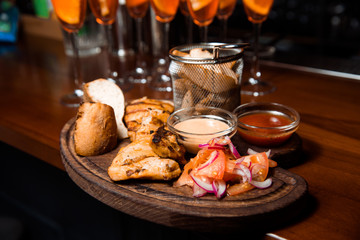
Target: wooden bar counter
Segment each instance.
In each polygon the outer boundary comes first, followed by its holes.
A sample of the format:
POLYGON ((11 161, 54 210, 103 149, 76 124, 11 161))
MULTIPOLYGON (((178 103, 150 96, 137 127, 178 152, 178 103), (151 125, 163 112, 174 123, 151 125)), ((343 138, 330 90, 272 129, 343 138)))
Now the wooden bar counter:
MULTIPOLYGON (((288 169, 304 178, 308 184, 310 200, 307 208, 301 216, 285 226, 275 229, 263 237, 267 239, 359 239, 360 233, 360 81, 356 80, 302 71, 272 64, 262 66, 263 77, 276 85, 277 89, 274 93, 261 97, 253 98, 242 95, 242 103, 253 101, 261 101, 281 103, 297 109, 302 119, 297 132, 303 142, 304 155, 301 163, 288 169)), ((33 156, 59 169, 64 170, 59 153, 59 138, 61 129, 68 120, 75 116, 77 109, 63 106, 59 101, 61 95, 71 92, 73 85, 71 84, 68 60, 64 53, 62 42, 33 36, 24 36, 18 44, 0 44, 0 141, 33 156)), ((82 64, 85 80, 89 81, 104 76, 106 64, 97 57, 82 58, 82 64)), ((147 96, 151 98, 172 99, 172 93, 161 93, 153 91, 146 86, 138 85, 125 93, 126 100, 147 96)), ((248 75, 247 62, 243 77, 248 75)), ((131 57, 125 57, 127 63, 132 61, 131 57)))

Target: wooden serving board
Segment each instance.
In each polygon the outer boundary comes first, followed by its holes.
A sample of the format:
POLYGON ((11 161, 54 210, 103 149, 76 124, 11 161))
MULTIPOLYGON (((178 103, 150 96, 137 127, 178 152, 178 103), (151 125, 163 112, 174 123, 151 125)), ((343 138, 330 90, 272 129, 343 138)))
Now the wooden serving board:
POLYGON ((272 187, 265 189, 255 189, 243 194, 224 198, 219 200, 213 195, 207 195, 201 198, 192 198, 192 189, 186 186, 176 188, 172 186, 172 182, 162 182, 143 180, 134 180, 119 182, 114 182, 108 177, 107 170, 121 146, 128 144, 128 140, 122 141, 117 148, 107 154, 91 157, 81 157, 75 154, 73 136, 75 119, 71 119, 63 128, 60 137, 60 148, 61 156, 67 172, 74 182, 87 193, 102 202, 120 211, 133 216, 167 226, 189 230, 217 232, 228 231, 246 231, 254 228, 264 230, 286 222, 297 215, 305 206, 307 191, 307 183, 303 178, 284 169, 278 167, 273 169, 269 173, 273 180, 272 187))

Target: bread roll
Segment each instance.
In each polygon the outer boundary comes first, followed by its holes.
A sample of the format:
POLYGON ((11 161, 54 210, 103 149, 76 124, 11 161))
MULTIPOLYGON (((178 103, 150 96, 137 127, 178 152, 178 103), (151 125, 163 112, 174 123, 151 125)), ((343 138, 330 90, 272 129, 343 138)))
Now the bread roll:
POLYGON ((85 156, 90 156, 99 155, 110 151, 116 147, 117 143, 117 126, 114 111, 112 107, 108 105, 100 103, 93 103, 85 102, 79 107, 75 124, 74 140, 75 146, 75 151, 78 155, 85 156))
POLYGON ((84 94, 83 98, 84 102, 98 102, 106 104, 112 107, 114 110, 117 125, 118 137, 121 139, 128 137, 128 133, 127 129, 124 124, 123 120, 125 108, 125 101, 123 93, 120 87, 113 82, 105 79, 99 79, 92 81, 85 84, 83 90, 84 90, 84 94))

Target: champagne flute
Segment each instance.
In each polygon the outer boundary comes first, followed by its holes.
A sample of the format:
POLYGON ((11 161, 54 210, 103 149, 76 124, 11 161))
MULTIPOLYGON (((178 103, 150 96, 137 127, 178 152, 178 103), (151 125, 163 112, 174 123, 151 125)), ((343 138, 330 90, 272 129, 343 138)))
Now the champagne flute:
POLYGON ((226 41, 227 33, 227 22, 228 18, 232 15, 236 5, 236 0, 220 0, 219 2, 219 6, 217 12, 217 17, 221 23, 221 32, 222 30, 221 37, 223 39, 220 39, 224 42, 226 41))
POLYGON ((254 53, 252 57, 252 63, 250 73, 250 78, 243 83, 241 93, 248 95, 259 96, 267 94, 275 91, 276 87, 272 83, 265 81, 261 80, 261 74, 259 66, 259 38, 261 27, 261 25, 267 18, 273 3, 273 0, 243 0, 244 9, 247 15, 249 21, 253 24, 254 32, 254 41, 253 43, 254 53))
POLYGON ((149 0, 126 0, 126 6, 130 16, 135 19, 136 24, 137 44, 138 53, 136 57, 135 69, 130 75, 130 81, 134 83, 140 83, 144 84, 148 82, 148 78, 150 78, 145 59, 144 60, 145 54, 145 44, 143 38, 143 31, 142 26, 143 20, 149 7, 149 0))
POLYGON ((190 14, 195 24, 200 27, 201 35, 201 41, 204 42, 208 42, 208 27, 212 22, 217 12, 219 3, 219 0, 187 0, 187 3, 190 14))
POLYGON ((74 60, 73 67, 74 65, 74 75, 75 89, 73 93, 62 96, 60 102, 66 106, 73 107, 77 107, 81 103, 83 94, 82 86, 83 84, 83 80, 80 67, 79 50, 76 41, 76 34, 82 26, 84 22, 85 18, 86 8, 86 0, 70 0, 66 1, 60 0, 52 0, 53 7, 58 18, 66 34, 69 34, 70 40, 74 54, 73 60, 74 60))
POLYGON ((189 44, 192 43, 193 35, 193 22, 189 12, 187 4, 187 0, 180 0, 179 7, 181 12, 185 18, 187 31, 187 38, 186 42, 189 44))
POLYGON ((161 91, 165 91, 170 92, 172 91, 170 75, 168 71, 169 65, 169 59, 168 55, 169 47, 169 33, 170 23, 174 18, 178 8, 179 4, 179 0, 151 0, 151 5, 154 11, 156 16, 156 20, 161 23, 162 28, 160 32, 161 36, 160 41, 161 51, 160 56, 156 62, 155 71, 155 75, 152 80, 150 86, 156 90, 161 91))
POLYGON ((113 25, 116 19, 116 16, 119 3, 118 0, 89 0, 90 7, 95 17, 97 22, 105 28, 105 33, 108 44, 108 49, 107 53, 109 62, 109 75, 107 79, 116 83, 120 85, 122 90, 125 91, 129 90, 131 86, 125 82, 125 79, 119 77, 119 74, 116 68, 119 65, 116 61, 114 65, 112 55, 116 52, 114 40, 113 25))

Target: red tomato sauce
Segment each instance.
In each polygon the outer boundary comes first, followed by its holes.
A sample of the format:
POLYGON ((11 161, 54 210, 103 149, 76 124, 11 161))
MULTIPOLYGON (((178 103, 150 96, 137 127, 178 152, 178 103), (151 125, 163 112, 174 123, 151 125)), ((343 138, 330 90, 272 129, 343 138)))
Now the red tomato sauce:
POLYGON ((252 144, 260 146, 274 146, 279 145, 285 141, 290 137, 292 133, 285 133, 278 129, 263 129, 266 128, 271 128, 285 126, 293 122, 289 118, 283 115, 276 115, 271 113, 263 112, 258 112, 260 113, 255 113, 239 117, 239 122, 249 125, 259 127, 263 127, 258 129, 246 130, 239 128, 238 131, 241 137, 246 141, 252 144))

